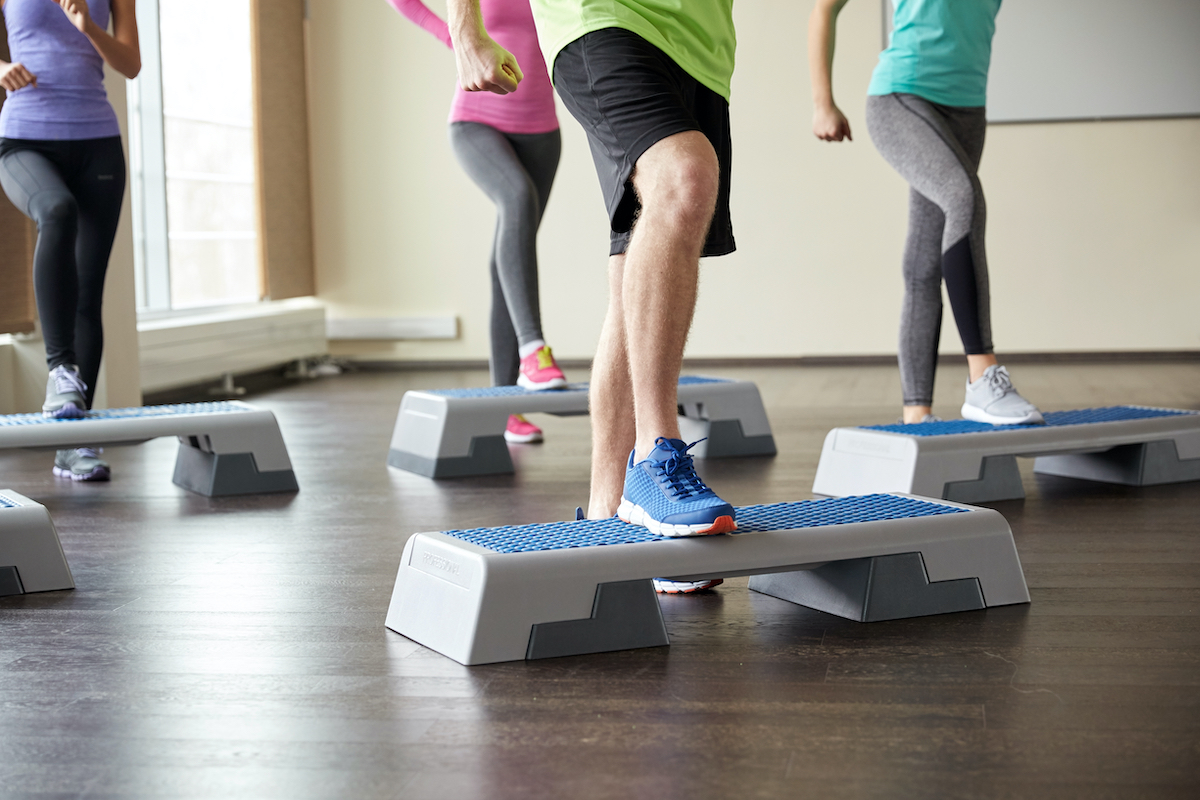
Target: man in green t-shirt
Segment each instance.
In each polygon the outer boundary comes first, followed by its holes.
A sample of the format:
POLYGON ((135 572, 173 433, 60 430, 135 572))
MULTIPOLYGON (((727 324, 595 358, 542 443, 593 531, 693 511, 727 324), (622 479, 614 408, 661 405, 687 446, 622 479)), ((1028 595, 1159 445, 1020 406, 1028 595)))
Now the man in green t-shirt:
MULTIPOLYGON (((728 95, 736 42, 729 0, 531 0, 539 37, 556 87, 566 106, 586 130, 611 222, 609 306, 594 363, 590 400, 594 442, 589 518, 608 518, 614 515, 667 536, 687 536, 734 531, 735 510, 704 485, 695 473, 677 421, 677 388, 684 348, 695 308, 700 256, 726 255, 735 249, 729 210, 730 155, 728 95)), ((468 91, 512 92, 521 78, 520 66, 484 30, 477 0, 449 0, 450 24, 462 87, 468 91)))

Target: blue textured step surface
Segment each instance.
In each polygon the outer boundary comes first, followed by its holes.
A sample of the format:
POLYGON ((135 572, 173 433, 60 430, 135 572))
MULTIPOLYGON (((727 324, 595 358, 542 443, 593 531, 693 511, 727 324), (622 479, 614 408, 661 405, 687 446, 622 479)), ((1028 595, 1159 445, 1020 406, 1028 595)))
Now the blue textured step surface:
POLYGON ((995 425, 965 420, 952 420, 925 423, 860 426, 863 430, 875 430, 920 437, 973 433, 983 433, 1081 425, 1177 416, 1193 415, 1198 412, 1131 406, 1106 407, 1044 413, 1045 425, 995 425))
POLYGON ((18 503, 0 495, 0 508, 15 508, 22 507, 18 503))
MULTIPOLYGON (((549 395, 559 392, 587 392, 589 384, 585 383, 572 383, 563 389, 544 391, 531 391, 518 386, 481 387, 452 389, 419 390, 424 393, 459 399, 494 397, 506 397, 544 394, 549 395)), ((679 380, 679 386, 724 383, 731 382, 725 379, 711 378, 699 376, 681 376, 679 380)))
POLYGON ((39 413, 0 416, 0 427, 55 424, 70 424, 90 420, 115 419, 151 418, 214 413, 234 413, 254 410, 245 406, 229 402, 208 402, 204 403, 180 404, 95 410, 89 411, 83 419, 62 419, 48 418, 39 413))
MULTIPOLYGON (((742 507, 737 509, 738 533, 764 532, 961 513, 964 509, 886 494, 870 495, 742 507)), ((590 520, 446 531, 446 535, 501 553, 516 553, 659 541, 679 541, 654 534, 645 528, 614 518, 605 520, 590 520)))

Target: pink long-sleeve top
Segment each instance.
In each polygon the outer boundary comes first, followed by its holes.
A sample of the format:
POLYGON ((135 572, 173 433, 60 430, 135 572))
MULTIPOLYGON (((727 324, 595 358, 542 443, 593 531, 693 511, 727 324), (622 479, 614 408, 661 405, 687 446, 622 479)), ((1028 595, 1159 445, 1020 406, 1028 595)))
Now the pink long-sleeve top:
MULTIPOLYGON (((451 109, 450 122, 474 122, 486 124, 507 133, 522 134, 544 133, 558 129, 553 91, 544 59, 538 42, 529 0, 481 0, 481 10, 486 28, 491 37, 515 56, 524 77, 514 94, 500 95, 489 92, 466 92, 457 86, 451 109)), ((447 24, 419 0, 387 0, 396 10, 450 47, 452 43, 447 24)))

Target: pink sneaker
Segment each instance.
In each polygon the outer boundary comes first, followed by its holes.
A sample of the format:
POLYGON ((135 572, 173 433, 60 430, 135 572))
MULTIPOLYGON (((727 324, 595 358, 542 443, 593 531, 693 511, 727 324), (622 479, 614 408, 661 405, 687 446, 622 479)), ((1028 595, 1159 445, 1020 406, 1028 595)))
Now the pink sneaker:
POLYGON ((511 443, 539 443, 543 441, 543 431, 538 427, 530 422, 522 414, 515 414, 509 416, 504 436, 505 440, 511 443))
POLYGON ((527 390, 537 391, 563 388, 567 386, 567 381, 563 373, 556 363, 548 346, 543 346, 520 361, 520 371, 517 382, 519 386, 527 390))

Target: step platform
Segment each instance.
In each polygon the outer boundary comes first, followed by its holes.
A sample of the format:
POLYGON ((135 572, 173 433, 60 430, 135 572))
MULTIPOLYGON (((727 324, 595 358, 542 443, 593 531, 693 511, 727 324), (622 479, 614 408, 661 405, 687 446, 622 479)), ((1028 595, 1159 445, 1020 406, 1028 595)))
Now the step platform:
POLYGON ((75 585, 52 520, 45 507, 12 490, 0 490, 0 597, 39 592, 73 589, 75 585))
MULTIPOLYGON (((575 383, 562 390, 532 392, 516 386, 412 391, 404 395, 391 442, 388 465, 429 477, 447 478, 513 473, 514 467, 503 435, 509 414, 541 412, 559 416, 587 415, 588 411, 588 384, 575 383)), ((776 449, 771 429, 755 383, 699 376, 681 376, 678 388, 679 422, 683 438, 688 442, 707 439, 690 452, 699 458, 717 458, 776 454, 776 449)))
POLYGON ((738 533, 690 538, 665 538, 617 519, 555 523, 415 534, 406 543, 386 620, 386 627, 465 665, 574 655, 670 644, 652 582, 655 577, 688 580, 751 575, 750 589, 857 621, 879 621, 1029 602, 1029 596, 1010 528, 998 511, 892 493, 743 507, 737 510, 738 533))
POLYGON ((1101 482, 1140 486, 1200 480, 1200 412, 1137 406, 1116 406, 1044 413, 1045 425, 998 426, 964 420, 833 429, 826 436, 812 491, 819 495, 842 496, 876 492, 903 492, 969 503, 990 502, 1025 497, 1015 458, 1035 457, 1035 472, 1101 482))
POLYGON ((283 438, 273 413, 239 401, 230 401, 92 410, 83 419, 49 419, 40 414, 0 415, 0 448, 57 449, 82 446, 103 447, 139 444, 163 436, 178 436, 180 444, 172 481, 181 487, 205 496, 224 496, 297 491, 298 486, 283 438))

